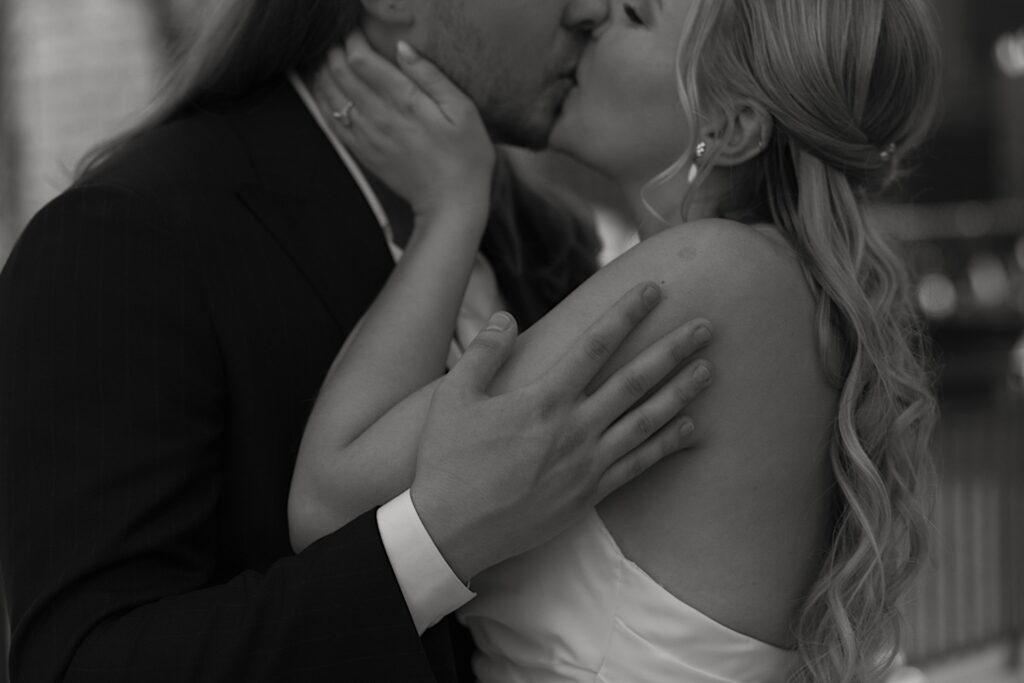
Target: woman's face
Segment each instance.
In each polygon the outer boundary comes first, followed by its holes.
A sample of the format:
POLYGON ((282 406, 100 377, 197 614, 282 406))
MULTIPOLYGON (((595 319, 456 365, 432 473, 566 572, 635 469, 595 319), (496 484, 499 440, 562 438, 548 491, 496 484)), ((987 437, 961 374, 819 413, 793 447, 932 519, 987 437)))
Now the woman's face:
POLYGON ((550 140, 551 147, 572 156, 624 185, 643 185, 679 159, 691 137, 677 90, 677 51, 691 5, 698 0, 612 0, 612 16, 606 27, 598 32, 585 50, 577 71, 577 84, 566 100, 550 140))

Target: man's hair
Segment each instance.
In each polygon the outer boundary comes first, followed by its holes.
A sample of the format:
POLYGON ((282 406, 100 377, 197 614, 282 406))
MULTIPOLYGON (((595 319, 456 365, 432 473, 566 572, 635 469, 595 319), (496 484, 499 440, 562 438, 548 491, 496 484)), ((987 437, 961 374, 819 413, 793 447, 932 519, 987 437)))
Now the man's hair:
POLYGON ((305 71, 316 67, 324 58, 330 47, 357 27, 361 14, 360 0, 219 0, 203 5, 205 16, 195 24, 201 29, 181 44, 155 101, 144 119, 130 129, 96 147, 83 158, 77 169, 79 179, 93 171, 117 150, 140 134, 171 119, 188 106, 213 104, 240 96, 291 70, 305 71))

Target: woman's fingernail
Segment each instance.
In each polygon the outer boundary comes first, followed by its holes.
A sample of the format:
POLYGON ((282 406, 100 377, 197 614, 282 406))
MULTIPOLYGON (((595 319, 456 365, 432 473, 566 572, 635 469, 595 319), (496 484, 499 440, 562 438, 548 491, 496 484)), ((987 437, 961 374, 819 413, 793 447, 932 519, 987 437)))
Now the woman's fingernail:
POLYGON ((409 63, 416 61, 418 58, 418 53, 408 43, 401 39, 397 44, 397 52, 400 58, 409 63))
POLYGON ((487 330, 504 331, 508 330, 511 326, 513 322, 512 316, 504 312, 499 312, 492 316, 489 321, 487 328, 487 330))
POLYGON ((711 340, 712 334, 709 328, 705 325, 701 325, 694 333, 694 338, 698 344, 706 344, 711 340))
POLYGON ((649 285, 644 289, 643 298, 644 303, 651 307, 657 304, 661 298, 661 293, 660 289, 654 285, 649 285))
POLYGON ((682 421, 679 428, 680 434, 684 437, 688 436, 695 431, 695 424, 691 419, 687 418, 682 421))

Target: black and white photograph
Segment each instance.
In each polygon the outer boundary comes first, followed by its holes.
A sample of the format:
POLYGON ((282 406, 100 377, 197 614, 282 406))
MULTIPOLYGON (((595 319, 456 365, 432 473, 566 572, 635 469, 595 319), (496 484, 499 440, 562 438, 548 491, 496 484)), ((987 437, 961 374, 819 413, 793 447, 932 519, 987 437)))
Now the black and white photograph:
POLYGON ((1024 683, 1024 3, 1020 0, 0 0, 0 683, 1024 683))

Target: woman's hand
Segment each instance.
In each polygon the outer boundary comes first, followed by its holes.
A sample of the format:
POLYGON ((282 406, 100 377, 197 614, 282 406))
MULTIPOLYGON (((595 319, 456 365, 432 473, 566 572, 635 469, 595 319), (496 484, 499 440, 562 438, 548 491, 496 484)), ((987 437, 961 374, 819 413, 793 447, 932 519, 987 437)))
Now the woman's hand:
POLYGON ((437 216, 458 207, 488 210, 496 152, 475 105, 439 70, 405 43, 398 43, 398 68, 375 51, 358 31, 349 38, 344 49, 334 48, 316 77, 314 90, 326 117, 338 137, 366 168, 407 201, 418 218, 437 216))

